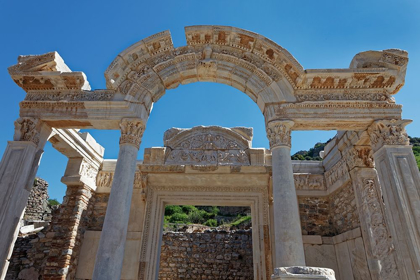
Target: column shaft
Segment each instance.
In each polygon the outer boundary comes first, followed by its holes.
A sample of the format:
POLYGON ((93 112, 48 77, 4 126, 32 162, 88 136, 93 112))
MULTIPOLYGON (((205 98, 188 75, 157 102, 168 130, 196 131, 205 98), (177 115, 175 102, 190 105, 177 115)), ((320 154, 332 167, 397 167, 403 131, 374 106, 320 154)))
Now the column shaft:
POLYGON ((93 276, 93 280, 118 280, 121 276, 130 210, 134 179, 136 167, 136 160, 140 142, 144 127, 141 122, 128 120, 122 122, 121 126, 122 134, 120 141, 120 148, 109 199, 105 218, 98 249, 93 276))
POLYGON ((305 262, 300 219, 296 192, 293 175, 293 170, 289 147, 277 147, 272 150, 272 165, 273 169, 272 173, 273 183, 273 200, 275 239, 275 267, 300 266, 304 266, 305 262))
POLYGON ((272 151, 272 170, 273 192, 274 231, 274 241, 275 245, 274 252, 274 267, 305 266, 305 258, 303 245, 300 218, 297 198, 293 175, 293 170, 290 152, 290 145, 291 139, 290 135, 293 122, 289 121, 277 121, 268 123, 267 128, 267 133, 272 151))

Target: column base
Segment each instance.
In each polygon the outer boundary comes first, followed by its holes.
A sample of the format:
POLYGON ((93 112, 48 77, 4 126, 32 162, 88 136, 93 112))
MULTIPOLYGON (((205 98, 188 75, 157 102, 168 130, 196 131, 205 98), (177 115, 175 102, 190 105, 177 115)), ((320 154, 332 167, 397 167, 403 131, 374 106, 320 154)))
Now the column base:
POLYGON ((274 273, 271 278, 273 280, 292 280, 290 279, 297 280, 336 280, 334 270, 326 268, 315 267, 299 266, 293 266, 291 267, 280 267, 274 269, 274 273))

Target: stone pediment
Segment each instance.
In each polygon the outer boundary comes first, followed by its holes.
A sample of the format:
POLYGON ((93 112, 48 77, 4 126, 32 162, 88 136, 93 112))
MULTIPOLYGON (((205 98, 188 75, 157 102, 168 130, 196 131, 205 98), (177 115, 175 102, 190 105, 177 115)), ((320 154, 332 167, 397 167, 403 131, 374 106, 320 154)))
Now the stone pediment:
POLYGON ((166 131, 164 135, 164 146, 166 147, 165 164, 183 164, 206 165, 250 165, 249 155, 248 151, 251 147, 251 143, 253 134, 252 128, 234 127, 236 128, 226 128, 215 126, 200 126, 189 129, 172 128, 166 131))

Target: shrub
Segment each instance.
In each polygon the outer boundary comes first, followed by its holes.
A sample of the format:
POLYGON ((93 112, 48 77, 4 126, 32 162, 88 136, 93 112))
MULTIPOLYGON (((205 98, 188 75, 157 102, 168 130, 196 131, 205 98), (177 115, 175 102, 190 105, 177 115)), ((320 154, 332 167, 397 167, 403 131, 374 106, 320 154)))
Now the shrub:
POLYGON ((48 199, 48 205, 53 206, 60 205, 60 204, 57 199, 48 199))
POLYGON ((187 214, 188 214, 193 211, 197 210, 198 209, 194 206, 190 205, 185 205, 181 206, 183 212, 187 214))
POLYGON ((207 212, 203 210, 200 210, 196 209, 188 214, 188 216, 189 222, 198 224, 202 224, 206 220, 205 216, 207 215, 207 212))
POLYGON ((170 216, 176 213, 183 213, 181 206, 177 205, 167 205, 165 208, 165 216, 170 216))
POLYGON ((211 219, 207 220, 204 224, 204 225, 212 227, 216 227, 218 223, 217 224, 217 220, 213 219, 211 219))
POLYGON ((169 218, 169 222, 174 223, 188 223, 189 219, 188 215, 184 213, 175 213, 169 218))

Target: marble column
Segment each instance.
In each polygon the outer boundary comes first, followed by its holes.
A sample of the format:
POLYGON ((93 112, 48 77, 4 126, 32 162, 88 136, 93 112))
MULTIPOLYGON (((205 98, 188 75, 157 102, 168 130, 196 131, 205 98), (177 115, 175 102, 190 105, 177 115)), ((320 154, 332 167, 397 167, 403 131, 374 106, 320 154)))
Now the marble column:
POLYGON ((14 141, 9 141, 0 164, 0 257, 0 279, 4 279, 8 266, 13 247, 18 234, 19 226, 20 221, 27 203, 28 198, 40 161, 44 146, 51 133, 51 128, 46 125, 39 120, 31 118, 20 118, 15 123, 15 130, 14 141))
POLYGON ((383 199, 385 204, 386 217, 395 248, 396 252, 397 261, 401 279, 420 279, 420 231, 420 176, 416 161, 405 130, 405 126, 412 121, 406 120, 378 120, 371 125, 368 130, 371 142, 375 164, 377 170, 382 192, 383 199))
POLYGON ((352 271, 361 279, 407 279, 406 275, 399 273, 393 242, 393 238, 390 233, 388 225, 385 218, 385 205, 382 200, 382 194, 376 170, 374 168, 374 162, 372 152, 370 146, 351 146, 342 153, 348 167, 356 199, 357 207, 359 214, 360 224, 367 261, 367 266, 362 262, 355 262, 355 267, 352 271))
POLYGON ((305 260, 298 203, 294 181, 292 164, 290 152, 291 142, 291 129, 294 123, 291 121, 272 121, 267 124, 267 136, 269 140, 272 153, 272 170, 273 192, 274 231, 274 267, 305 266, 305 260))
POLYGON ((120 125, 121 129, 120 148, 109 199, 104 223, 100 239, 93 276, 93 280, 118 280, 121 276, 129 217, 135 172, 136 168, 136 160, 139 147, 145 126, 141 120, 135 119, 123 119, 120 125))

